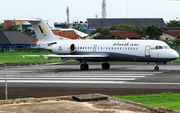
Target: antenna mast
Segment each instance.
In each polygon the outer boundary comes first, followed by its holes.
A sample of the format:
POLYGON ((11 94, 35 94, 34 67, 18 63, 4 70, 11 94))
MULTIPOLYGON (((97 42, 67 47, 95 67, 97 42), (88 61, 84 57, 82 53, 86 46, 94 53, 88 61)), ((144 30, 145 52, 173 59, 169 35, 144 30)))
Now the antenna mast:
POLYGON ((69 8, 68 6, 66 11, 67 17, 67 24, 69 24, 69 8))
POLYGON ((107 13, 106 12, 106 2, 107 1, 103 0, 102 7, 102 18, 106 18, 107 13))

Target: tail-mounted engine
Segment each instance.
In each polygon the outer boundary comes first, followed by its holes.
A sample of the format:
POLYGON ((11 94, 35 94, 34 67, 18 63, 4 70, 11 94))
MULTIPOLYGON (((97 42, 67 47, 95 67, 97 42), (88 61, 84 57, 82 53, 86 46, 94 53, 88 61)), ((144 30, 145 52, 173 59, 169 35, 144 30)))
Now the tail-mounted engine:
POLYGON ((75 45, 74 44, 64 43, 63 44, 59 44, 53 45, 52 50, 53 53, 60 54, 67 54, 74 53, 76 49, 75 45))
POLYGON ((74 44, 71 44, 69 50, 71 53, 75 52, 75 48, 76 49, 74 44))

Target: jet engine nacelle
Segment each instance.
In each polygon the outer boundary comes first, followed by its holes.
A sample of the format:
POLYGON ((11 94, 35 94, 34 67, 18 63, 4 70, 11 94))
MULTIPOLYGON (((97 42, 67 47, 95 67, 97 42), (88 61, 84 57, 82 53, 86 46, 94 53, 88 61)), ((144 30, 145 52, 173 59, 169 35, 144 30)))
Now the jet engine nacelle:
POLYGON ((64 43, 63 44, 59 44, 53 45, 52 49, 52 53, 53 52, 57 54, 69 54, 75 52, 76 47, 75 46, 74 44, 64 43))

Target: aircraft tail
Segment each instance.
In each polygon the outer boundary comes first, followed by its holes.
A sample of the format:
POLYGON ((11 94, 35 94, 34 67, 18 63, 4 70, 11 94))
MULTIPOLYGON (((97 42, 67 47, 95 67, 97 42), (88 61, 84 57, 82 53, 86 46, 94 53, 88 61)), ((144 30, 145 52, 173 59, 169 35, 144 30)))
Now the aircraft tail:
POLYGON ((43 19, 39 18, 35 18, 33 19, 29 19, 17 20, 20 21, 28 21, 30 24, 31 22, 31 24, 38 39, 38 41, 45 41, 52 42, 57 40, 57 38, 53 33, 48 25, 43 19))

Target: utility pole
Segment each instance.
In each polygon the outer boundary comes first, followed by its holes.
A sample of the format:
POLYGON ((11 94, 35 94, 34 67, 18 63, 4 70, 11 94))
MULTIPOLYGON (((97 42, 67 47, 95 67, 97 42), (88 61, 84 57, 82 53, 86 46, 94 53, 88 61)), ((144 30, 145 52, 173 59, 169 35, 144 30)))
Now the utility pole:
POLYGON ((69 24, 69 8, 68 6, 66 11, 67 17, 67 24, 69 24))
POLYGON ((106 12, 106 2, 107 1, 103 0, 102 7, 102 18, 106 18, 107 13, 106 12))
POLYGON ((7 88, 7 68, 6 64, 2 63, 0 63, 1 64, 5 66, 5 99, 7 100, 8 99, 7 88))

